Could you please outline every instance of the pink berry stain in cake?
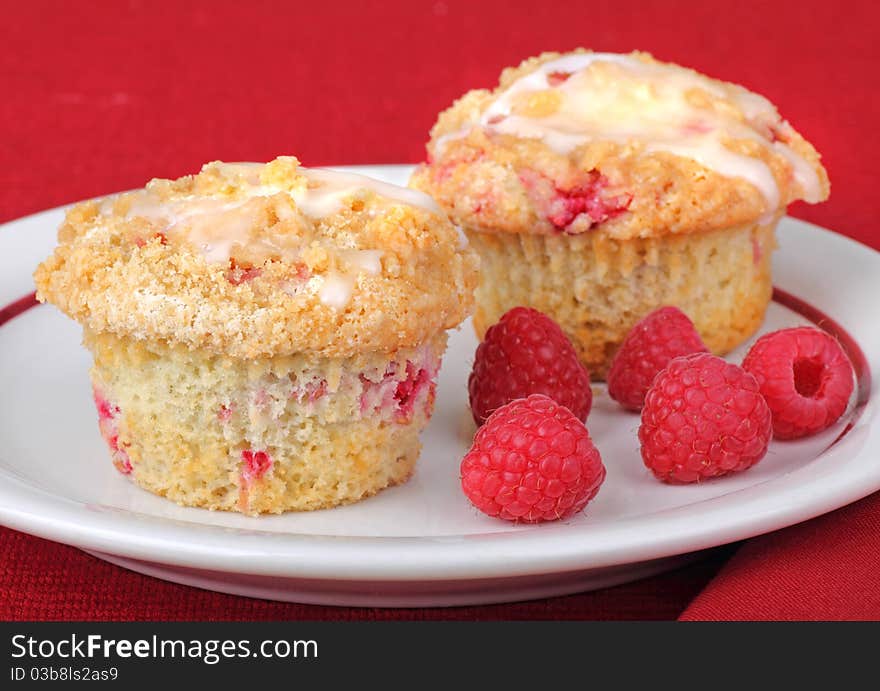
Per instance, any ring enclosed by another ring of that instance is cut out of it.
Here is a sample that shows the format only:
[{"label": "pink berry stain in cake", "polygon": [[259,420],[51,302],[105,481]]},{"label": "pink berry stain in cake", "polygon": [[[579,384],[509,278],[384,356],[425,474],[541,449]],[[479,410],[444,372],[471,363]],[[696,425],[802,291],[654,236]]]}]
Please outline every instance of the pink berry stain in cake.
[{"label": "pink berry stain in cake", "polygon": [[287,279],[279,282],[279,287],[283,292],[292,297],[299,295],[305,288],[312,275],[308,265],[302,262],[298,262],[293,266],[293,271]]},{"label": "pink berry stain in cake", "polygon": [[[160,244],[164,246],[168,244],[168,240],[166,235],[161,232],[157,232],[151,237],[158,240]],[[137,247],[142,248],[147,244],[147,240],[141,237],[135,237],[133,241]]]},{"label": "pink berry stain in cake", "polygon": [[703,120],[696,119],[685,122],[681,128],[683,133],[686,135],[691,135],[706,134],[712,131],[713,127],[711,124]]},{"label": "pink berry stain in cake", "polygon": [[[534,171],[526,170],[520,172],[519,177],[525,188],[529,197],[538,210],[554,227],[567,233],[576,233],[596,226],[625,212],[631,205],[632,195],[610,195],[607,191],[609,180],[597,170],[590,170],[586,176],[574,186],[564,189],[548,178]],[[573,223],[583,217],[586,228],[573,229]]]},{"label": "pink berry stain in cake", "polygon": [[763,257],[763,252],[760,241],[757,237],[753,235],[751,239],[752,248],[752,252],[753,262],[756,266],[759,265]]},{"label": "pink berry stain in cake", "polygon": [[270,396],[266,389],[261,387],[255,390],[253,394],[253,406],[259,409],[263,408],[269,404],[270,400]]},{"label": "pink berry stain in cake", "polygon": [[307,264],[298,261],[295,265],[295,275],[298,280],[303,281],[308,281],[311,276],[311,272]]},{"label": "pink berry stain in cake", "polygon": [[391,363],[382,380],[375,382],[369,379],[363,374],[359,376],[362,387],[359,407],[361,416],[365,417],[377,413],[393,410],[395,404],[393,398],[396,387],[396,382],[393,378],[396,363]]},{"label": "pink berry stain in cake", "polygon": [[471,203],[471,212],[474,214],[489,213],[495,208],[494,197],[490,192],[483,192],[473,195]]},{"label": "pink berry stain in cake", "polygon": [[294,381],[294,386],[289,397],[296,399],[298,403],[306,403],[313,404],[327,394],[327,389],[328,385],[326,379],[313,379],[298,385]]},{"label": "pink berry stain in cake", "polygon": [[231,420],[235,408],[234,404],[230,404],[229,406],[225,405],[221,405],[219,411],[218,409],[217,417],[220,422],[226,424]]},{"label": "pink berry stain in cake", "polygon": [[119,472],[123,474],[131,474],[133,469],[130,459],[125,449],[127,445],[119,440],[119,434],[118,419],[121,412],[119,407],[107,400],[97,388],[93,386],[93,397],[98,412],[100,433],[110,449],[112,462]]},{"label": "pink berry stain in cake", "polygon": [[376,413],[389,417],[399,424],[409,424],[414,416],[416,404],[424,392],[424,410],[426,415],[430,413],[434,400],[436,385],[436,368],[429,365],[421,366],[411,361],[406,361],[405,378],[401,380],[397,376],[397,363],[391,363],[387,369],[382,380],[374,382],[361,375],[363,390],[360,401],[360,413],[365,416]]},{"label": "pink berry stain in cake", "polygon": [[[432,166],[430,171],[433,178],[437,184],[442,184],[451,178],[455,170],[460,166],[474,163],[483,160],[486,155],[484,151],[480,150],[470,150],[463,155],[452,157],[442,163],[438,163]],[[428,158],[428,165],[433,164],[430,155]]]}]

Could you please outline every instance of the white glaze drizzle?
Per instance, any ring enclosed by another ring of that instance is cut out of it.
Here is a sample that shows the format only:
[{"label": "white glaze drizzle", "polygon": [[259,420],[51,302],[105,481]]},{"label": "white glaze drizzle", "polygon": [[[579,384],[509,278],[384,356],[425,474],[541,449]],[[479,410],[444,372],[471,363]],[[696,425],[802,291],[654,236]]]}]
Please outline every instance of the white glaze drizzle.
[{"label": "white glaze drizzle", "polygon": [[344,199],[363,196],[366,191],[373,192],[378,196],[397,203],[420,208],[432,213],[441,214],[441,210],[432,197],[420,191],[383,182],[363,175],[317,168],[299,168],[310,184],[305,190],[295,190],[291,193],[300,209],[309,217],[320,218],[336,213],[340,210]]},{"label": "white glaze drizzle", "polygon": [[814,167],[807,161],[782,142],[776,141],[773,145],[775,150],[787,159],[791,166],[795,181],[798,183],[804,193],[804,201],[811,203],[817,203],[822,201],[822,189],[820,179]]},{"label": "white glaze drizzle", "polygon": [[334,309],[339,310],[344,309],[350,300],[354,285],[354,278],[350,275],[337,272],[330,272],[323,276],[323,280],[318,293],[320,301],[324,304]]},{"label": "white glaze drizzle", "polygon": [[383,254],[383,250],[368,250],[342,249],[335,252],[336,256],[344,263],[358,272],[362,272],[371,275],[376,275],[380,274],[382,269],[381,260]]},{"label": "white glaze drizzle", "polygon": [[353,290],[360,274],[379,275],[382,270],[381,259],[384,251],[377,250],[337,249],[334,253],[340,266],[324,275],[318,292],[318,296],[322,303],[336,310],[344,309],[350,301]]},{"label": "white glaze drizzle", "polygon": [[[475,126],[492,132],[542,140],[549,148],[563,155],[594,139],[643,143],[648,151],[662,151],[694,160],[707,168],[727,177],[746,179],[762,193],[769,209],[775,210],[780,204],[779,187],[768,165],[759,159],[734,152],[725,145],[725,139],[745,139],[753,141],[783,156],[790,165],[807,202],[821,199],[821,186],[814,167],[783,142],[770,143],[749,125],[759,122],[781,123],[769,100],[740,87],[724,87],[699,74],[677,66],[645,62],[632,56],[608,53],[568,54],[546,63],[515,81],[494,100],[477,121],[438,138],[434,150],[439,156],[449,142],[466,136]],[[561,96],[557,110],[546,116],[528,116],[517,112],[520,99],[527,99],[530,94],[554,89]],[[688,98],[696,89],[733,106],[727,111],[696,106]],[[555,72],[569,76],[552,85],[551,77]],[[746,118],[744,123],[734,111],[739,111]]]},{"label": "white glaze drizzle", "polygon": [[[180,235],[197,248],[208,263],[227,264],[237,246],[296,261],[301,255],[302,241],[298,238],[273,237],[254,233],[253,219],[263,198],[280,196],[274,210],[281,220],[290,220],[299,213],[315,221],[340,212],[346,200],[365,197],[371,193],[391,203],[415,206],[440,215],[441,210],[430,196],[416,190],[391,185],[365,176],[322,169],[298,168],[305,180],[291,189],[261,183],[259,174],[263,164],[241,163],[232,164],[219,163],[211,165],[223,177],[241,186],[238,198],[216,195],[194,195],[162,201],[154,191],[147,189],[132,196],[126,219],[142,218],[162,222],[163,232],[172,237]],[[344,309],[349,302],[359,274],[378,275],[382,272],[382,250],[344,248],[333,245],[326,248],[336,259],[337,268],[312,279],[319,283],[317,293],[322,303],[337,310]],[[98,210],[105,216],[111,214],[116,200],[107,199]],[[288,285],[283,289],[290,295],[301,294],[301,288]]]},{"label": "white glaze drizzle", "polygon": [[[126,220],[141,218],[153,221],[164,221],[163,233],[173,235],[177,233],[185,236],[203,255],[208,263],[226,263],[236,247],[252,247],[256,244],[270,254],[277,254],[295,260],[299,253],[299,244],[284,242],[281,237],[274,243],[270,237],[254,237],[252,224],[254,200],[279,195],[293,200],[296,209],[281,201],[274,208],[281,220],[295,218],[297,210],[305,216],[316,221],[340,212],[346,199],[362,198],[372,192],[382,199],[395,203],[418,207],[437,214],[442,212],[431,197],[418,191],[381,182],[365,176],[328,170],[299,168],[305,179],[303,183],[290,189],[260,183],[259,174],[263,164],[238,163],[234,164],[212,164],[222,177],[232,180],[239,178],[246,183],[240,191],[240,197],[194,195],[163,201],[149,189],[133,194]],[[360,260],[366,272],[377,271],[381,251],[369,251]],[[105,216],[111,213],[115,200],[107,199],[98,210]]]}]

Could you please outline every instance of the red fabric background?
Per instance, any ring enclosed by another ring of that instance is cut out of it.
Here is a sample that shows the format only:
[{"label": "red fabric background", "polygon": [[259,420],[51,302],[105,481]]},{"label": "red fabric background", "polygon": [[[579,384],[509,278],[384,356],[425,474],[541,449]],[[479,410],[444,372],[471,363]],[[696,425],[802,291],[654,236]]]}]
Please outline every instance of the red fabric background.
[{"label": "red fabric background", "polygon": [[[380,3],[187,2],[151,1],[72,3],[31,0],[2,3],[0,221],[90,196],[139,186],[152,176],[173,177],[194,171],[206,160],[264,160],[282,153],[296,153],[306,165],[418,161],[435,114],[468,88],[493,85],[501,68],[544,50],[583,46],[619,52],[639,48],[763,92],[823,154],[833,182],[831,201],[816,207],[795,205],[790,212],[879,248],[872,205],[880,147],[878,132],[880,54],[876,35],[880,11],[873,3],[644,1],[538,2],[387,1]],[[492,607],[404,611],[297,606],[224,596],[162,582],[113,567],[69,548],[0,528],[0,619],[552,618],[654,619],[683,618],[880,618],[880,499],[876,496],[817,520],[719,552],[700,564],[634,584],[571,597]]]}]

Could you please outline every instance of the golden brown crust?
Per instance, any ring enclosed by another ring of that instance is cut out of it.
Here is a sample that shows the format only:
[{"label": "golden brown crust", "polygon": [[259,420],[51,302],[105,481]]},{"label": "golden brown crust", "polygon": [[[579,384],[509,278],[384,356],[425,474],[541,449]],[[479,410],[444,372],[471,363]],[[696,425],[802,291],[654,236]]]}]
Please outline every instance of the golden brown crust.
[{"label": "golden brown crust", "polygon": [[[564,230],[571,235],[591,229],[617,239],[697,232],[740,225],[769,217],[792,201],[806,196],[816,202],[828,197],[829,181],[816,150],[780,117],[772,105],[736,85],[702,77],[695,72],[656,61],[644,52],[628,56],[643,63],[699,78],[713,94],[698,88],[689,91],[687,96],[707,112],[748,129],[749,139],[722,135],[725,148],[766,165],[779,192],[775,202],[745,178],[719,174],[691,158],[656,149],[640,138],[595,137],[563,154],[541,139],[516,136],[479,125],[481,117],[515,81],[534,72],[546,63],[561,58],[559,53],[546,53],[503,71],[498,88],[493,91],[479,89],[467,93],[439,116],[428,144],[429,162],[419,167],[409,184],[432,195],[457,224],[487,232],[555,234],[562,230],[558,212],[559,194],[591,186],[609,212],[580,217]],[[542,117],[558,107],[553,91],[539,91],[521,107]],[[812,177],[812,191],[805,189],[791,163],[791,152],[801,159],[806,174]],[[759,103],[758,115],[748,112],[750,103]],[[779,150],[785,145],[789,157]]]},{"label": "golden brown crust", "polygon": [[[58,233],[59,247],[35,272],[38,299],[53,303],[91,330],[157,342],[175,343],[241,358],[309,352],[328,357],[344,357],[363,352],[388,352],[417,345],[438,331],[458,325],[471,311],[479,261],[444,215],[425,206],[403,203],[369,190],[341,196],[338,205],[316,217],[308,216],[291,195],[311,185],[296,160],[284,156],[260,168],[243,169],[208,163],[200,174],[173,181],[153,180],[145,191],[77,205],[70,210]],[[242,241],[215,257],[193,240],[198,232],[213,233],[217,223]],[[372,272],[353,268],[347,257],[363,252],[376,266]],[[212,204],[210,218],[200,212],[205,199]],[[326,294],[327,286],[335,280],[343,287]],[[169,224],[168,208],[179,222]]]}]

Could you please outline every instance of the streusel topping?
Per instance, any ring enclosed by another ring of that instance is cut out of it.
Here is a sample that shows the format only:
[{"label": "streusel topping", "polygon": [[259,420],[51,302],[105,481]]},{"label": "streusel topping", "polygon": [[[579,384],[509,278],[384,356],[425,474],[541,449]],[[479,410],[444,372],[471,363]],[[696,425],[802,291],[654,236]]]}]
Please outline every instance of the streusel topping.
[{"label": "streusel topping", "polygon": [[814,149],[783,119],[768,100],[737,85],[711,79],[692,70],[655,60],[645,52],[626,55],[578,51],[563,55],[550,52],[504,71],[495,91],[473,90],[440,115],[428,145],[429,163],[418,171],[412,184],[433,194],[457,221],[469,227],[516,232],[582,232],[601,225],[614,237],[634,237],[728,226],[768,217],[797,198],[816,204],[828,196],[828,178]]},{"label": "streusel topping", "polygon": [[153,179],[144,189],[73,206],[59,232],[59,248],[35,273],[39,299],[52,302],[93,330],[210,349],[241,357],[311,352],[327,356],[343,356],[366,351],[389,351],[416,344],[442,329],[456,325],[470,313],[478,260],[457,231],[428,195],[354,174],[301,167],[294,157],[281,157],[267,164],[207,164],[198,175],[172,180]]}]

